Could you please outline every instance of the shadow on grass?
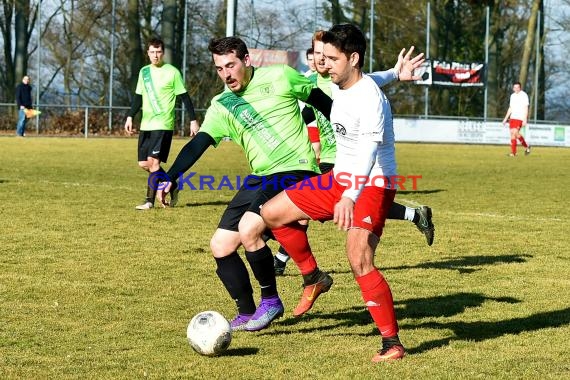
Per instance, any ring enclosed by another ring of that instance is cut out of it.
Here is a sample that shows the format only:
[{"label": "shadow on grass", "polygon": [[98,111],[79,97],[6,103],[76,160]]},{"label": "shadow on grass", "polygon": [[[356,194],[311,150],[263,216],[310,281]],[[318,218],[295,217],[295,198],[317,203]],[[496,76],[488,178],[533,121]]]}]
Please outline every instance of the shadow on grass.
[{"label": "shadow on grass", "polygon": [[228,350],[223,353],[224,358],[225,357],[230,356],[249,356],[257,354],[259,352],[259,348],[255,347],[245,347],[232,349],[231,346]]},{"label": "shadow on grass", "polygon": [[443,189],[434,189],[432,190],[398,190],[397,193],[398,195],[413,194],[432,194],[447,191]]},{"label": "shadow on grass", "polygon": [[408,326],[415,329],[422,328],[452,330],[456,336],[425,342],[416,347],[406,350],[411,354],[416,354],[449,345],[450,342],[457,341],[481,341],[489,339],[493,339],[508,334],[518,334],[528,331],[534,331],[547,328],[556,328],[570,324],[570,308],[534,314],[528,317],[514,318],[501,321],[477,322],[450,322],[444,323],[432,322]]},{"label": "shadow on grass", "polygon": [[[521,302],[520,300],[510,297],[488,297],[479,293],[462,293],[449,295],[424,298],[418,298],[395,302],[395,307],[398,320],[413,318],[418,319],[432,317],[450,317],[464,312],[468,308],[478,307],[487,301],[502,302],[512,304]],[[348,309],[333,313],[310,313],[301,319],[291,318],[284,320],[279,324],[286,325],[294,325],[303,320],[321,319],[325,321],[337,321],[336,327],[347,327],[357,325],[362,326],[371,324],[372,320],[366,308],[363,306]],[[299,329],[300,332],[305,332],[319,330],[329,331],[331,328],[330,324],[322,327],[307,329]],[[374,328],[370,333],[364,335],[377,335],[377,331]]]},{"label": "shadow on grass", "polygon": [[[458,322],[429,322],[417,324],[400,324],[403,331],[407,328],[416,330],[420,328],[450,330],[454,332],[454,336],[425,342],[416,347],[406,349],[409,354],[416,354],[443,347],[454,341],[481,341],[495,338],[509,334],[519,334],[523,332],[565,326],[570,324],[570,307],[560,310],[538,313],[525,317],[513,318],[500,321]],[[468,308],[477,307],[488,301],[512,303],[520,303],[517,299],[509,297],[487,297],[478,293],[459,293],[451,295],[408,300],[396,302],[396,311],[398,319],[436,317],[448,317],[462,313]],[[368,312],[365,308],[354,307],[349,309],[333,313],[311,313],[300,319],[290,318],[278,323],[283,326],[288,326],[301,324],[305,321],[320,320],[324,322],[318,327],[304,328],[300,327],[294,332],[303,333],[321,331],[338,335],[338,327],[344,328],[354,326],[363,326],[370,325],[371,329],[369,333],[358,334],[362,336],[377,336],[378,332],[374,325]],[[271,332],[268,334],[288,334],[292,331]],[[358,335],[353,333],[347,332],[342,334]]]},{"label": "shadow on grass", "polygon": [[227,206],[229,202],[230,201],[224,201],[220,200],[220,201],[198,202],[194,203],[187,203],[186,202],[185,207],[191,207],[210,206]]},{"label": "shadow on grass", "polygon": [[410,299],[403,301],[394,302],[398,319],[413,318],[440,317],[450,317],[464,312],[468,308],[478,307],[487,301],[499,302],[513,304],[522,302],[516,298],[508,297],[488,297],[479,293],[457,293],[450,295],[425,298]]},{"label": "shadow on grass", "polygon": [[393,270],[416,269],[441,269],[456,270],[462,273],[472,273],[479,270],[482,266],[511,263],[523,263],[527,261],[527,259],[532,257],[532,255],[526,254],[508,254],[504,255],[486,255],[466,256],[453,258],[448,260],[424,262],[416,265],[408,265],[393,267],[383,267],[382,270]]}]

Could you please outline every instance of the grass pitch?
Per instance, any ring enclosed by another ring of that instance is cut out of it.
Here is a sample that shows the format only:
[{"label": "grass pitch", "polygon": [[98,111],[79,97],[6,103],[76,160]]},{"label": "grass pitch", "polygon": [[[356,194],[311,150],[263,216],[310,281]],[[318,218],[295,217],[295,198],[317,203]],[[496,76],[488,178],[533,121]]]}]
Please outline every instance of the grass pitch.
[{"label": "grass pitch", "polygon": [[[416,191],[399,191],[396,200],[407,205],[429,204],[433,209],[437,235],[432,248],[410,222],[388,221],[376,260],[391,285],[407,357],[396,363],[374,365],[369,362],[379,344],[379,337],[364,306],[344,254],[344,235],[331,224],[311,223],[310,238],[322,268],[331,272],[336,282],[330,292],[322,296],[308,316],[298,320],[290,315],[301,293],[301,279],[291,263],[278,282],[287,314],[263,332],[235,334],[227,354],[217,358],[201,357],[192,351],[185,338],[186,323],[199,311],[214,309],[231,319],[236,309],[216,276],[214,262],[209,252],[209,239],[233,190],[182,191],[178,208],[136,212],[133,207],[144,199],[146,176],[136,165],[136,139],[0,138],[0,212],[2,243],[0,247],[0,378],[17,379],[48,378],[201,378],[272,379],[276,378],[439,379],[501,378],[506,379],[569,378],[570,372],[570,262],[568,206],[570,149],[536,147],[530,156],[509,158],[507,146],[427,145],[397,144],[400,175],[422,175]],[[229,142],[207,152],[192,170],[201,175],[234,178],[248,174],[247,164],[238,146]],[[174,141],[170,164],[185,142]]]}]

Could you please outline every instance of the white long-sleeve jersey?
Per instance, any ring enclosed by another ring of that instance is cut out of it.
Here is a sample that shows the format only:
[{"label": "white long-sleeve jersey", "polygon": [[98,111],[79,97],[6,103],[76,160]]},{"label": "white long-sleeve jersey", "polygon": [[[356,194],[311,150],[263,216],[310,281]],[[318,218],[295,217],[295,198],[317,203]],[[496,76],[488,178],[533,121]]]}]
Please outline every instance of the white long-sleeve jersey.
[{"label": "white long-sleeve jersey", "polygon": [[393,122],[390,103],[373,78],[364,74],[363,78],[346,90],[333,89],[333,104],[331,112],[331,121],[335,134],[337,145],[337,150],[334,171],[335,178],[340,182],[348,186],[343,195],[356,201],[364,186],[375,186],[391,188],[389,181],[384,181],[384,178],[393,178],[396,174],[396,167]]}]

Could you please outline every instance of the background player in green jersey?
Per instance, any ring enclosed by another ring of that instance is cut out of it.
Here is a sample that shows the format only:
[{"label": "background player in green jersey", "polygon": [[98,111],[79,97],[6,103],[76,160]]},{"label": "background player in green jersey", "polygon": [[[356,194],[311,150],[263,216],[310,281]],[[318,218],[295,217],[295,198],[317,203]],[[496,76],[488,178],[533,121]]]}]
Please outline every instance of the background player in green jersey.
[{"label": "background player in green jersey", "polygon": [[[252,173],[229,203],[210,242],[210,246],[217,266],[216,272],[231,297],[236,303],[239,314],[230,322],[233,330],[257,331],[266,327],[284,313],[284,307],[279,297],[273,267],[273,255],[263,238],[266,227],[259,213],[261,205],[285,188],[318,173],[318,166],[299,107],[299,101],[310,104],[325,114],[329,115],[332,100],[303,75],[287,65],[279,65],[257,68],[253,68],[246,44],[240,39],[233,36],[211,40],[209,47],[217,73],[225,85],[225,90],[213,98],[207,112],[200,131],[181,151],[167,174],[170,181],[179,179],[178,187],[184,187],[183,174],[199,159],[210,145],[217,146],[224,137],[228,137],[242,147],[250,166]],[[260,287],[261,300],[257,308],[253,296],[253,289],[245,263],[237,252],[241,244],[245,250],[245,256]],[[163,199],[172,184],[168,183],[159,193],[159,199]]]},{"label": "background player in green jersey", "polygon": [[[188,112],[191,123],[190,131],[191,137],[198,132],[199,128],[192,102],[185,88],[181,73],[173,66],[163,62],[164,50],[164,42],[158,38],[151,38],[147,45],[147,54],[151,63],[140,70],[137,84],[130,111],[124,126],[125,130],[129,135],[133,134],[132,120],[141,108],[143,112],[138,143],[138,163],[140,167],[149,173],[146,198],[143,204],[136,206],[136,210],[148,210],[154,206],[158,177],[155,173],[164,171],[159,164],[167,161],[170,149],[174,129],[176,97],[181,98]],[[177,199],[177,192],[172,192],[170,205],[175,206]]]}]

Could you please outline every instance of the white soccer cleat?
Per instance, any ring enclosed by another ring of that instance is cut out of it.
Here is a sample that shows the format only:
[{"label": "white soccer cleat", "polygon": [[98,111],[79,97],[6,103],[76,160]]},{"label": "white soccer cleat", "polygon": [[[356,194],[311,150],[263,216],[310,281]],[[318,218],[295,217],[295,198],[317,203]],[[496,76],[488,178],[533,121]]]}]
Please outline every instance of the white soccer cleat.
[{"label": "white soccer cleat", "polygon": [[155,206],[150,202],[146,202],[146,203],[139,205],[134,208],[137,210],[148,210],[153,208]]}]

